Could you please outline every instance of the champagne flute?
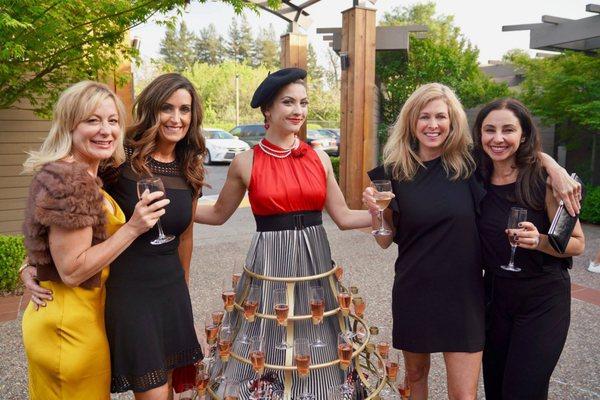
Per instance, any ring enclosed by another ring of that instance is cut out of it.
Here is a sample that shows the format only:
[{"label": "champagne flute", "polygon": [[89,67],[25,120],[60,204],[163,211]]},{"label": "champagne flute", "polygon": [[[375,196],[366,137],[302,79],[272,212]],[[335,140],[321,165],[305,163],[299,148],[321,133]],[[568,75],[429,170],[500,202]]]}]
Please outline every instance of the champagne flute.
[{"label": "champagne flute", "polygon": [[362,296],[356,296],[352,298],[352,302],[354,306],[355,314],[360,318],[362,318],[364,314],[365,308],[366,310],[366,305]]},{"label": "champagne flute", "polygon": [[198,369],[196,376],[196,388],[199,396],[205,397],[210,378],[209,368],[206,362],[204,361],[197,364]]},{"label": "champagne flute", "polygon": [[227,380],[224,392],[224,400],[238,400],[240,392],[240,382],[231,380]]},{"label": "champagne flute", "polygon": [[[138,198],[142,199],[141,198],[144,193],[147,189],[150,193],[158,191],[161,191],[166,194],[165,189],[163,183],[161,179],[157,177],[152,177],[150,178],[144,178],[137,182],[137,190]],[[157,221],[157,226],[159,234],[158,237],[150,242],[153,245],[159,245],[164,244],[170,242],[175,239],[175,235],[165,235],[162,227],[160,217]]]},{"label": "champagne flute", "polygon": [[[385,366],[388,384],[390,384],[380,393],[390,395],[395,392],[395,384],[397,377],[399,369],[400,362],[400,358],[399,353],[390,353],[389,357],[385,362]],[[392,390],[389,390],[391,386]]]},{"label": "champagne flute", "polygon": [[208,345],[212,348],[216,345],[219,329],[219,325],[215,324],[212,313],[211,313],[206,316],[205,323],[205,332]]},{"label": "champagne flute", "polygon": [[347,288],[343,286],[339,281],[338,283],[338,298],[339,306],[343,316],[345,317],[349,316],[350,310],[351,299],[351,295]]},{"label": "champagne flute", "polygon": [[232,284],[231,279],[224,279],[223,283],[222,292],[222,298],[225,310],[228,312],[232,312],[234,309],[234,305],[236,292],[236,288]]},{"label": "champagne flute", "polygon": [[241,277],[242,273],[240,272],[233,272],[232,275],[232,284],[234,288],[236,288]]},{"label": "champagne flute", "polygon": [[260,377],[264,373],[265,359],[265,351],[264,338],[261,336],[255,336],[250,339],[250,353],[249,357],[251,361],[253,368],[255,372]]},{"label": "champagne flute", "polygon": [[[377,353],[378,352],[381,357],[384,361],[384,363],[387,362],[389,356],[390,348],[390,344],[385,341],[381,341],[376,344]],[[384,365],[382,365],[380,360],[379,364],[380,368],[384,368]]]},{"label": "champagne flute", "polygon": [[411,395],[411,388],[407,377],[405,373],[404,377],[398,385],[397,388],[402,400],[409,400]]},{"label": "champagne flute", "polygon": [[221,326],[224,316],[224,312],[221,310],[216,310],[211,313],[214,325]]},{"label": "champagne flute", "polygon": [[306,381],[308,377],[310,364],[311,361],[310,346],[307,338],[298,338],[294,340],[294,360],[297,368],[297,372],[301,382],[301,390],[300,399],[305,400],[314,399],[314,395],[306,390]]},{"label": "champagne flute", "polygon": [[216,382],[221,382],[225,381],[225,377],[223,374],[230,357],[233,338],[233,334],[230,327],[223,327],[219,330],[218,337],[216,346],[221,362],[220,367],[218,375],[215,379]]},{"label": "champagne flute", "polygon": [[[253,322],[255,318],[255,314],[257,309],[260,296],[260,287],[257,285],[251,285],[247,296],[243,303],[243,311],[244,317],[249,323]],[[237,341],[240,343],[248,345],[251,343],[246,331],[242,335]]]},{"label": "champagne flute", "polygon": [[379,209],[379,219],[381,222],[380,228],[371,232],[376,236],[389,236],[392,232],[384,227],[384,223],[383,212],[386,209],[393,197],[392,191],[391,180],[376,180],[372,182],[372,186],[375,190],[373,196],[375,197],[376,203]]},{"label": "champagne flute", "polygon": [[328,344],[322,339],[322,331],[323,317],[325,305],[323,288],[319,286],[312,286],[310,289],[310,299],[309,297],[312,320],[313,325],[319,325],[319,327],[316,340],[311,344],[314,347],[324,347]]},{"label": "champagne flute", "polygon": [[344,332],[338,333],[338,355],[340,362],[340,368],[343,370],[347,370],[350,365],[352,357],[353,349],[352,343],[349,336]]},{"label": "champagne flute", "polygon": [[225,363],[229,361],[232,345],[233,337],[233,333],[230,327],[222,327],[219,333],[218,344],[219,355],[222,362]]},{"label": "champagne flute", "polygon": [[515,207],[511,207],[507,226],[508,230],[508,238],[510,243],[511,249],[511,256],[508,265],[501,265],[502,269],[510,271],[517,272],[521,271],[521,268],[514,266],[514,258],[517,246],[515,241],[517,232],[520,228],[519,227],[519,223],[526,221],[527,217],[527,210],[523,208]]},{"label": "champagne flute", "polygon": [[342,282],[341,281],[344,271],[343,267],[339,265],[337,265],[337,268],[334,273],[338,282]]},{"label": "champagne flute", "polygon": [[242,272],[237,269],[237,267],[239,263],[238,262],[234,262],[233,264],[232,271],[231,275],[232,285],[233,288],[237,288],[237,286],[242,274]]},{"label": "champagne flute", "polygon": [[279,288],[274,290],[274,306],[277,322],[281,327],[282,334],[281,335],[281,341],[275,345],[275,348],[279,350],[285,350],[289,347],[286,342],[286,329],[289,310],[289,307],[287,299],[287,290],[284,288]]},{"label": "champagne flute", "polygon": [[243,304],[244,316],[248,322],[254,322],[256,311],[257,310],[260,296],[260,287],[257,285],[251,285],[248,295]]}]

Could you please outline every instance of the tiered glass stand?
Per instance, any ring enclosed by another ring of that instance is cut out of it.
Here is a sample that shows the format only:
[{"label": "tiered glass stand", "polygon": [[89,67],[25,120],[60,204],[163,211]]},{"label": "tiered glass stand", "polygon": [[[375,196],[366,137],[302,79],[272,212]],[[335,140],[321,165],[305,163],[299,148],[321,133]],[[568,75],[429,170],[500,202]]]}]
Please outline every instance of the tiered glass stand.
[{"label": "tiered glass stand", "polygon": [[[372,332],[378,330],[368,326],[362,318],[351,312],[346,316],[339,307],[324,311],[323,318],[338,318],[341,332],[350,330],[354,335],[352,339],[353,352],[352,357],[352,364],[367,393],[365,399],[372,400],[380,399],[379,394],[388,383],[385,368],[385,361],[375,350],[375,346],[370,341]],[[298,283],[314,281],[326,278],[336,299],[338,294],[338,281],[335,277],[339,267],[334,265],[331,270],[317,275],[301,277],[273,277],[256,274],[244,266],[245,279],[241,280],[245,283],[241,289],[241,296],[238,295],[234,306],[242,315],[244,300],[248,295],[250,284],[256,281],[268,281],[282,283],[286,286],[289,309],[286,332],[286,340],[288,348],[285,352],[285,365],[265,364],[265,369],[282,371],[284,378],[284,399],[293,400],[292,395],[292,377],[297,368],[293,362],[294,322],[302,320],[310,320],[312,315],[295,315],[295,288]],[[324,363],[310,365],[309,370],[314,370],[339,365],[341,361],[337,358]],[[215,388],[219,383],[210,382],[206,392],[212,399],[223,400],[216,393]],[[232,350],[230,357],[242,363],[252,365],[250,359],[241,356]],[[276,320],[276,314],[256,313],[254,318]],[[337,347],[337,343],[330,343],[331,346]],[[239,333],[239,325],[234,331]],[[357,334],[360,330],[361,334]]]}]

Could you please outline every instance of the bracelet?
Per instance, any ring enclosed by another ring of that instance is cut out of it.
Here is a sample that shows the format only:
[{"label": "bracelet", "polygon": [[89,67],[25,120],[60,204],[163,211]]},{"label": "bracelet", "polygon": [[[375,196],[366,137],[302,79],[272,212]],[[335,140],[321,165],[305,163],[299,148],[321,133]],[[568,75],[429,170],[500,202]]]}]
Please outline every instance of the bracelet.
[{"label": "bracelet", "polygon": [[22,271],[29,267],[31,267],[33,266],[28,263],[28,262],[24,262],[26,263],[23,263],[20,267],[18,271],[19,276],[20,275]]}]

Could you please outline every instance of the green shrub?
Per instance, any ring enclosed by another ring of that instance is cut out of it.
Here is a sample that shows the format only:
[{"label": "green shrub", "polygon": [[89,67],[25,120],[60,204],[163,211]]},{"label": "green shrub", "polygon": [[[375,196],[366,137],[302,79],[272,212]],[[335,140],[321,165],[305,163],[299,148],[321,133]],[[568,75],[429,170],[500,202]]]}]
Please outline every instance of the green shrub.
[{"label": "green shrub", "polygon": [[600,186],[586,186],[586,195],[582,207],[580,218],[583,221],[592,223],[596,224],[600,224]]},{"label": "green shrub", "polygon": [[330,157],[330,159],[332,163],[333,168],[337,183],[338,181],[339,183],[339,157]]},{"label": "green shrub", "polygon": [[0,293],[6,293],[15,292],[21,286],[18,274],[18,270],[24,259],[26,254],[22,236],[10,236],[0,235]]}]

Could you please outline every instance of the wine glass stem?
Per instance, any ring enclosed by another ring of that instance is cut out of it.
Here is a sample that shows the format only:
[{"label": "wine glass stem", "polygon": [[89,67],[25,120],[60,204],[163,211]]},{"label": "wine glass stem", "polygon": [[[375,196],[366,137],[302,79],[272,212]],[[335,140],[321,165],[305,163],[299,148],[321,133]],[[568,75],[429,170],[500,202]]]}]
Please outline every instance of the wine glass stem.
[{"label": "wine glass stem", "polygon": [[307,393],[306,385],[307,377],[305,376],[303,376],[300,378],[301,382],[301,387],[302,385],[301,392],[301,396],[305,396],[309,393]]},{"label": "wine glass stem", "polygon": [[379,212],[380,228],[379,230],[382,231],[384,231],[384,225],[383,214],[383,210],[380,209]]},{"label": "wine glass stem", "polygon": [[165,236],[164,231],[163,231],[160,218],[158,218],[157,223],[157,225],[159,233],[159,238],[164,238]]},{"label": "wine glass stem", "polygon": [[514,267],[514,259],[516,248],[518,246],[512,245],[511,246],[511,255],[510,260],[508,266],[510,267]]},{"label": "wine glass stem", "polygon": [[287,347],[286,338],[286,327],[282,325],[281,327],[282,331],[282,333],[281,344],[284,345],[284,343]]}]

